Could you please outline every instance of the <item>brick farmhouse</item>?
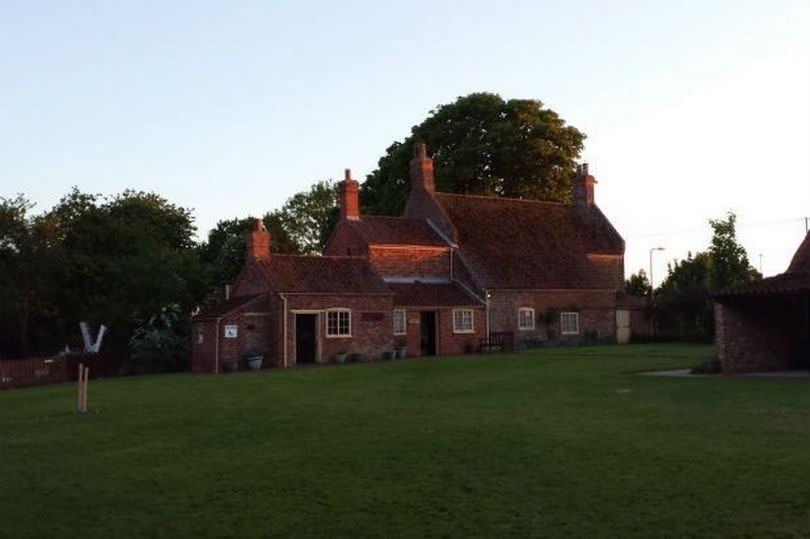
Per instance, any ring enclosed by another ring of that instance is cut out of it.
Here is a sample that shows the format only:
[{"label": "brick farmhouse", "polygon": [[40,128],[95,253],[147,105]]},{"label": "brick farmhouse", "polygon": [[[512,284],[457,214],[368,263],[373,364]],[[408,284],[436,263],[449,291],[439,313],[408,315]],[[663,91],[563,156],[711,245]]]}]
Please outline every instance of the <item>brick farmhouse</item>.
[{"label": "brick farmhouse", "polygon": [[359,185],[348,170],[340,186],[340,218],[321,256],[290,256],[271,253],[269,233],[258,219],[247,239],[247,259],[227,301],[204,309],[193,318],[192,370],[217,373],[234,366],[244,367],[244,353],[255,350],[265,356],[265,366],[289,367],[301,363],[327,363],[346,353],[364,361],[378,359],[397,346],[406,346],[408,356],[453,355],[479,351],[494,346],[521,346],[542,340],[577,343],[587,338],[613,340],[617,333],[617,307],[624,271],[624,241],[594,202],[594,180],[585,164],[579,167],[573,186],[573,204],[436,192],[432,163],[423,144],[417,144],[410,166],[411,189],[403,216],[361,216],[359,206]]},{"label": "brick farmhouse", "polygon": [[730,374],[746,372],[810,368],[810,234],[808,234],[796,252],[786,272],[763,280],[730,288],[717,296],[715,300],[716,350],[723,372]]}]

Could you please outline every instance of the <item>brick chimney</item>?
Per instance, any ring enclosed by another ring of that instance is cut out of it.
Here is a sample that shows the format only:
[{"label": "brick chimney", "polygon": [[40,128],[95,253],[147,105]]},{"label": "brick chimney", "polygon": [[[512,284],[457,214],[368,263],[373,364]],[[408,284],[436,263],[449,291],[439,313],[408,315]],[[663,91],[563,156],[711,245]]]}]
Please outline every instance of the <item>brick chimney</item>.
[{"label": "brick chimney", "polygon": [[414,156],[410,162],[410,176],[412,190],[421,189],[429,193],[435,193],[435,188],[433,168],[433,160],[427,156],[427,152],[425,144],[421,142],[417,142],[414,146]]},{"label": "brick chimney", "polygon": [[269,259],[271,251],[271,237],[269,232],[265,227],[261,219],[255,218],[252,229],[247,238],[247,256],[248,260],[252,259],[259,260],[265,260]]},{"label": "brick chimney", "polygon": [[345,179],[339,185],[339,193],[340,215],[341,219],[352,220],[359,220],[360,217],[358,191],[359,185],[357,181],[351,178],[351,169],[345,169]]},{"label": "brick chimney", "polygon": [[597,182],[593,176],[588,173],[588,163],[584,163],[577,166],[577,171],[573,187],[573,192],[575,204],[590,206],[594,205],[594,186]]}]

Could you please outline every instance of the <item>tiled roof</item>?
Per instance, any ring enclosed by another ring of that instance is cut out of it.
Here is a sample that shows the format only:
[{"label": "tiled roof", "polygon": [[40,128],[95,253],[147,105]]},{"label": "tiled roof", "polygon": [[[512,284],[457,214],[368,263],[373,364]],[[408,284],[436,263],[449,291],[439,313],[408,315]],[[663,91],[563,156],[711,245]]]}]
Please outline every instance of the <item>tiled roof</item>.
[{"label": "tiled roof", "polygon": [[348,225],[356,231],[368,244],[387,245],[391,244],[447,247],[448,245],[425,220],[400,217],[376,216],[363,216],[357,221],[346,221]]},{"label": "tiled roof", "polygon": [[193,318],[198,320],[219,318],[241,307],[246,306],[252,302],[255,302],[255,306],[251,304],[251,308],[261,311],[268,309],[267,308],[265,295],[247,295],[245,296],[233,297],[228,300],[212,305],[202,307],[198,313]]},{"label": "tiled roof", "polygon": [[398,306],[427,307],[452,306],[481,306],[482,303],[456,283],[427,283],[416,282],[412,283],[388,283],[389,288],[395,292],[394,304]]},{"label": "tiled roof", "polygon": [[800,245],[795,254],[787,271],[789,272],[796,273],[801,272],[810,273],[810,234],[807,234],[801,245]]},{"label": "tiled roof", "polygon": [[615,288],[617,284],[595,268],[587,255],[592,254],[623,255],[624,241],[597,207],[503,198],[437,193],[436,198],[455,228],[462,258],[484,287],[519,288]]},{"label": "tiled roof", "polygon": [[351,257],[309,256],[277,255],[273,254],[269,259],[258,261],[267,278],[271,290],[284,293],[386,294],[390,292],[383,281],[366,259]]},{"label": "tiled roof", "polygon": [[749,296],[775,294],[786,294],[810,292],[810,272],[786,272],[781,274],[750,283],[734,286],[725,290],[718,294],[719,298],[734,296]]}]

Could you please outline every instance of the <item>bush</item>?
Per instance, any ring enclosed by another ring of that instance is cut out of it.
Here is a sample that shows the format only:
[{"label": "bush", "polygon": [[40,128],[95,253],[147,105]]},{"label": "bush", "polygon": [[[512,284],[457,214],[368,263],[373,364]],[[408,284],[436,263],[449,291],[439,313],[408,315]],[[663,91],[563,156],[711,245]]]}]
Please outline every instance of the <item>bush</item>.
[{"label": "bush", "polygon": [[721,364],[719,360],[715,358],[711,358],[704,361],[692,368],[690,371],[691,374],[718,374],[722,372],[722,368]]}]

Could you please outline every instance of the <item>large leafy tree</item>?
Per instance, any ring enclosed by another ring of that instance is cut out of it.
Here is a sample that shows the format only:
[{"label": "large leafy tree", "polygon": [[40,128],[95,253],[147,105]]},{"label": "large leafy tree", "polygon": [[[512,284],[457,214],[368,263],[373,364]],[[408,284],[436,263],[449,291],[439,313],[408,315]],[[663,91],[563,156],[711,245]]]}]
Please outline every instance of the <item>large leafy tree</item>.
[{"label": "large leafy tree", "polygon": [[2,291],[12,315],[7,323],[4,315],[2,334],[15,336],[6,340],[5,348],[12,353],[47,353],[55,351],[65,344],[78,344],[78,322],[84,320],[95,326],[103,322],[111,329],[106,344],[125,354],[133,325],[132,313],[155,313],[167,305],[176,304],[183,312],[189,312],[205,291],[204,273],[195,249],[193,216],[189,210],[175,205],[153,193],[127,191],[108,200],[74,189],[50,211],[38,216],[30,216],[24,199],[3,202],[0,221],[9,223],[0,234],[3,250]]},{"label": "large leafy tree", "polygon": [[420,124],[412,128],[411,135],[401,142],[394,142],[379,161],[378,168],[367,177],[362,192],[363,211],[376,214],[400,214],[409,193],[408,169],[414,143],[420,141],[426,143],[435,163],[436,189],[448,192],[482,194],[560,201],[570,200],[571,182],[577,159],[582,149],[585,135],[565,122],[556,112],[545,107],[539,100],[523,99],[504,100],[499,95],[490,93],[474,93],[460,98],[453,103],[439,106]]}]

